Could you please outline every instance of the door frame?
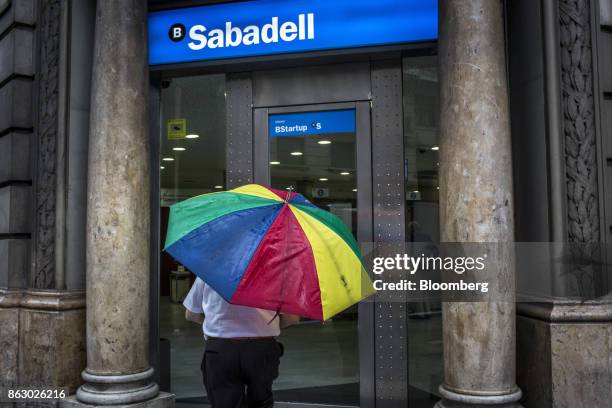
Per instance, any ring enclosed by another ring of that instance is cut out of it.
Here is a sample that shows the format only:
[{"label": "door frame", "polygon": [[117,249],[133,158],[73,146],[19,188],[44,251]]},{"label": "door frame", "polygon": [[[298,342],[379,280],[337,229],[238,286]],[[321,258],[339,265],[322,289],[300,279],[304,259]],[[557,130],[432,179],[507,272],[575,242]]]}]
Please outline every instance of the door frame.
[{"label": "door frame", "polygon": [[[268,121],[269,115],[291,113],[348,109],[355,109],[355,129],[357,186],[357,239],[359,243],[367,243],[373,241],[372,198],[372,177],[371,154],[372,137],[371,118],[371,106],[369,101],[354,101],[352,102],[336,102],[276,107],[261,107],[253,108],[253,174],[254,182],[265,185],[270,185],[270,165]],[[375,395],[374,356],[374,322],[373,303],[365,301],[358,304],[358,351],[359,357],[360,407],[373,407]],[[294,403],[300,406],[313,406],[329,407],[328,405]]]}]

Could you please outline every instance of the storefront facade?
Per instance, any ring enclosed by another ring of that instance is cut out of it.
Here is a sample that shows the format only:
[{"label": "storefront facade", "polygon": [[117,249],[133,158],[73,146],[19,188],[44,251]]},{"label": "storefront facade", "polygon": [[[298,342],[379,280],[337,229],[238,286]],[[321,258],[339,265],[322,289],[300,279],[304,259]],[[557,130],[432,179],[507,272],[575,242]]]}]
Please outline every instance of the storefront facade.
[{"label": "storefront facade", "polygon": [[[255,0],[244,2],[202,1],[171,2],[150,1],[148,9],[138,2],[100,3],[93,2],[9,2],[0,18],[1,46],[17,62],[1,82],[10,114],[2,126],[6,173],[2,186],[7,205],[0,278],[0,342],[5,345],[0,366],[1,384],[57,384],[77,393],[64,406],[150,401],[150,407],[199,400],[182,384],[200,382],[188,349],[200,339],[176,321],[177,266],[162,252],[168,205],[194,195],[254,183],[294,189],[343,219],[361,243],[448,242],[580,242],[608,248],[608,139],[611,134],[609,85],[612,7],[609,1],[444,1],[384,1],[290,2]],[[585,279],[553,269],[538,271],[546,289],[517,286],[518,304],[501,303],[494,307],[405,301],[380,297],[349,310],[331,324],[287,332],[288,353],[277,391],[281,404],[411,407],[487,404],[501,406],[605,406],[610,397],[610,311],[608,268],[601,268]],[[26,113],[20,96],[34,94]],[[191,375],[175,368],[183,363],[195,369]],[[33,334],[44,330],[44,341]]]},{"label": "storefront facade", "polygon": [[[297,3],[279,10],[282,1],[223,4],[155,11],[150,14],[150,54],[153,82],[157,82],[161,121],[160,161],[151,165],[160,168],[160,186],[165,206],[184,197],[255,182],[281,189],[291,186],[322,208],[326,208],[342,218],[362,243],[373,242],[375,233],[401,242],[409,231],[406,224],[416,221],[411,203],[405,197],[404,122],[413,128],[419,126],[417,109],[421,109],[420,131],[412,129],[408,139],[412,182],[409,192],[429,197],[415,211],[437,213],[437,63],[436,59],[437,21],[436,2],[397,3],[339,2],[328,10],[322,2]],[[407,325],[402,325],[403,312],[376,314],[371,302],[343,314],[340,320],[312,329],[300,328],[300,336],[320,339],[317,355],[298,342],[289,330],[283,337],[288,352],[281,369],[278,393],[282,401],[313,404],[374,405],[375,389],[396,393],[398,398],[408,401],[408,370]],[[254,39],[271,37],[266,55],[252,55],[246,34],[236,33],[234,26],[256,29]],[[298,53],[286,50],[294,45],[275,32],[273,25],[298,29],[289,39],[311,45],[296,45]],[[198,24],[208,27],[207,48],[189,37],[190,28]],[[222,48],[209,48],[217,27],[224,28]],[[159,282],[164,285],[171,273],[164,265],[173,262],[163,255]],[[375,341],[377,326],[387,330],[395,324],[394,336]],[[388,30],[377,35],[358,37],[370,20],[378,22],[372,32]],[[437,215],[423,217],[432,234],[438,235]],[[190,400],[186,384],[176,385],[177,401]],[[418,194],[417,166],[430,175]],[[170,138],[170,123],[185,127],[183,137]],[[170,348],[174,350],[171,324],[161,321],[159,329],[170,337]],[[394,228],[375,222],[373,218],[393,218]],[[371,208],[395,207],[391,217]],[[373,185],[393,185],[384,192],[394,196],[379,198],[383,190]],[[299,365],[310,367],[313,375],[299,374]],[[435,372],[441,381],[441,347]],[[404,102],[410,104],[410,117],[403,116]],[[160,223],[167,224],[167,211],[162,208]],[[393,171],[374,174],[374,168],[386,168]],[[441,341],[441,328],[437,321],[437,342]],[[312,378],[315,371],[331,378]],[[179,40],[169,37],[176,26]],[[170,366],[182,357],[174,353]],[[378,359],[378,382],[373,373]],[[421,375],[427,385],[431,382],[429,375]],[[421,30],[399,30],[413,25]],[[424,105],[415,103],[419,92]],[[216,53],[230,53],[218,60]],[[243,43],[228,49],[229,42],[239,43]],[[410,83],[417,85],[404,93]],[[384,306],[397,308],[393,302]]]}]

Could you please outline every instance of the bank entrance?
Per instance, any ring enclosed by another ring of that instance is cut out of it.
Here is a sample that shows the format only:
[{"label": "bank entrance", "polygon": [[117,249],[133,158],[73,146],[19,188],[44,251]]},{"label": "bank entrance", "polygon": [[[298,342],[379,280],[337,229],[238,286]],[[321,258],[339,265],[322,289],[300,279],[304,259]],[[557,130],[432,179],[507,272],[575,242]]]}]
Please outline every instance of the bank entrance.
[{"label": "bank entrance", "polygon": [[[163,246],[170,205],[196,195],[254,183],[300,192],[319,207],[335,214],[348,226],[364,249],[380,243],[401,245],[408,240],[438,242],[438,156],[437,1],[385,0],[374,2],[364,0],[304,1],[257,0],[236,2],[195,2],[195,7],[178,8],[163,3],[149,15],[149,55],[152,79],[152,107],[158,111],[153,128],[154,171],[159,187],[152,198],[158,218],[154,246]],[[409,303],[407,299],[377,297],[347,310],[324,324],[308,320],[284,331],[280,339],[286,349],[275,386],[276,400],[284,404],[431,407],[437,400],[438,387],[442,380],[442,337],[439,301],[432,299]],[[154,299],[159,303],[152,317],[152,345],[162,338],[151,360],[157,361],[161,387],[176,394],[178,403],[205,401],[200,371],[203,343],[201,328],[184,320],[181,302],[193,279],[192,274],[161,251],[153,262],[160,272],[154,275]]]},{"label": "bank entrance", "polygon": [[[159,196],[160,214],[159,243],[163,242],[170,204],[193,196],[254,182],[280,189],[294,189],[316,204],[340,217],[365,248],[373,242],[401,242],[412,240],[438,242],[437,187],[437,61],[435,55],[416,55],[371,61],[333,62],[238,72],[204,72],[196,75],[160,75],[157,79],[160,105],[159,148]],[[325,324],[308,321],[284,331],[280,339],[286,350],[275,387],[277,401],[318,405],[373,406],[377,401],[388,400],[417,407],[432,407],[442,375],[440,304],[432,299],[417,303],[378,299],[349,309]],[[159,313],[157,317],[160,338],[161,383],[177,395],[177,401],[192,402],[205,400],[199,369],[204,344],[199,326],[184,321],[180,302],[193,279],[190,273],[162,252],[159,259]]]}]

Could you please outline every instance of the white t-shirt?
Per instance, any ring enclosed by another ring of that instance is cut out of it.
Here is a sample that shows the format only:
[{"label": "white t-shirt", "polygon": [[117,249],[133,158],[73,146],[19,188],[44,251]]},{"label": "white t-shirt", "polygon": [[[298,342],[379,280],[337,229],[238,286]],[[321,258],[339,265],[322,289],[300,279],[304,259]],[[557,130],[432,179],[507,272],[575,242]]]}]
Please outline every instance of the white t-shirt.
[{"label": "white t-shirt", "polygon": [[223,299],[220,295],[199,278],[197,278],[183,302],[185,308],[194,313],[204,313],[203,331],[205,336],[224,338],[249,337],[275,337],[280,334],[279,319],[275,312],[266,310],[230,304]]}]

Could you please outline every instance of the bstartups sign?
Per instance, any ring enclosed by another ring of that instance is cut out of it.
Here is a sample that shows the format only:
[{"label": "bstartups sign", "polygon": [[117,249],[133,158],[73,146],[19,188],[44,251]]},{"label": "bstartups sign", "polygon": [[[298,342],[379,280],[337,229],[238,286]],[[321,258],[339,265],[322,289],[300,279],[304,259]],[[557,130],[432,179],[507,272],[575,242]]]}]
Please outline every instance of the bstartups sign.
[{"label": "bstartups sign", "polygon": [[151,65],[158,65],[197,61],[337,49],[431,41],[437,40],[437,0],[252,0],[153,12],[149,16],[149,55]]}]

